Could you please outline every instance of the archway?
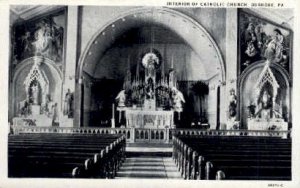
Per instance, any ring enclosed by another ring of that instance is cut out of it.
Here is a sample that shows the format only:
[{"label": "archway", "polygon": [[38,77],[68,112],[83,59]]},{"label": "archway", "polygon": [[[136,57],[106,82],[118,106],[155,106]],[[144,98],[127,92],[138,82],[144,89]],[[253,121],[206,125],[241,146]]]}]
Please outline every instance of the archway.
[{"label": "archway", "polygon": [[[249,115],[249,110],[248,108],[250,105],[255,103],[255,93],[253,89],[254,88],[258,78],[263,69],[265,65],[266,60],[257,61],[245,69],[245,70],[241,76],[239,83],[239,119],[241,123],[241,129],[247,129],[247,119]],[[278,92],[276,99],[277,103],[282,105],[281,110],[282,110],[283,118],[286,121],[290,123],[292,121],[291,112],[291,84],[291,80],[286,70],[279,65],[275,63],[270,63],[270,67],[279,85]],[[266,87],[268,87],[268,83],[266,83]]]},{"label": "archway", "polygon": [[[75,95],[76,101],[75,105],[76,113],[75,117],[78,118],[75,122],[80,122],[82,117],[84,92],[83,94],[84,87],[82,87],[84,74],[88,75],[88,77],[94,74],[95,68],[98,62],[109,47],[125,32],[129,30],[140,26],[140,27],[151,24],[166,28],[180,36],[197,54],[201,59],[201,61],[204,65],[206,72],[210,72],[212,73],[218,70],[220,77],[219,81],[221,82],[225,81],[225,66],[221,54],[217,45],[207,31],[197,22],[191,18],[177,11],[166,8],[138,8],[125,13],[114,19],[104,26],[94,35],[85,49],[79,60],[79,64],[77,72],[77,79]],[[207,77],[212,77],[216,75],[210,75]]]}]

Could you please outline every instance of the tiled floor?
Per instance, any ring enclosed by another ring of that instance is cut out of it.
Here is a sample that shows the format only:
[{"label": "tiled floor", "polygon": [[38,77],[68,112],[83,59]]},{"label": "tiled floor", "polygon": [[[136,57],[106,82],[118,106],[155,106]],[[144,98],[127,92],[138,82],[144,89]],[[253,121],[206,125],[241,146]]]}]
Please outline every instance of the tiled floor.
[{"label": "tiled floor", "polygon": [[151,178],[178,179],[182,179],[174,162],[171,157],[146,156],[140,156],[138,157],[133,157],[127,158],[118,172],[117,175],[116,179],[125,178]]}]

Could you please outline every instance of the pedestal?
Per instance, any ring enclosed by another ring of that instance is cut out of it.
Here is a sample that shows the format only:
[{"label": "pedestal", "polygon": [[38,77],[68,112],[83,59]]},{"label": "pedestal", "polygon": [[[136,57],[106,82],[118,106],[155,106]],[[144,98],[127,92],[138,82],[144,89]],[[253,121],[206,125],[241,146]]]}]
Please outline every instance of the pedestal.
[{"label": "pedestal", "polygon": [[39,115],[40,113],[40,105],[33,105],[31,106],[31,110],[33,117],[35,115]]},{"label": "pedestal", "polygon": [[111,128],[115,128],[115,119],[113,119],[115,118],[111,119]]},{"label": "pedestal", "polygon": [[227,121],[227,125],[223,126],[225,125],[221,126],[221,130],[236,130],[240,129],[240,122],[233,119],[228,119]]}]

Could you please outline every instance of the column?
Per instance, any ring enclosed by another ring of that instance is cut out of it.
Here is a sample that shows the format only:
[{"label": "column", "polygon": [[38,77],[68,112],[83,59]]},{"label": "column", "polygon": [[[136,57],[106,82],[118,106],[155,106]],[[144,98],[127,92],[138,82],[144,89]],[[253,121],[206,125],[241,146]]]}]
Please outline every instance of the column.
[{"label": "column", "polygon": [[[230,9],[226,9],[226,59],[226,87],[221,87],[221,93],[225,92],[226,99],[225,101],[221,103],[221,109],[227,109],[220,112],[224,114],[222,114],[221,117],[221,122],[227,122],[229,115],[229,102],[230,90],[233,89],[235,90],[235,94],[238,95],[237,80],[237,73],[238,53],[237,55],[238,47],[238,43],[237,45],[238,37],[238,12],[237,8],[228,8]],[[239,111],[238,107],[237,106],[237,111]],[[226,117],[223,120],[222,117]]]},{"label": "column", "polygon": [[[65,70],[62,96],[63,94],[63,101],[65,100],[65,96],[69,88],[71,92],[75,93],[75,80],[77,48],[77,43],[78,21],[78,6],[68,6],[67,22],[67,26],[66,39],[67,37],[65,52],[66,59],[65,66]],[[79,123],[75,123],[77,120],[73,123],[73,120],[66,117],[64,117],[65,121],[64,123],[71,124],[70,126],[74,126],[76,124],[75,128],[76,127],[79,127]],[[75,100],[76,102],[75,96],[74,99],[73,103],[74,109],[73,116],[76,117]]]}]

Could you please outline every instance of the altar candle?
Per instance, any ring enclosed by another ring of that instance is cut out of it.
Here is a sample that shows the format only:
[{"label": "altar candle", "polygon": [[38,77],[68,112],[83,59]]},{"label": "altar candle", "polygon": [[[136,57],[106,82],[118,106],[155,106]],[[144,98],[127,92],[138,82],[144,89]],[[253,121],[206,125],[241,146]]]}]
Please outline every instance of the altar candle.
[{"label": "altar candle", "polygon": [[112,119],[114,119],[114,102],[112,105]]}]

